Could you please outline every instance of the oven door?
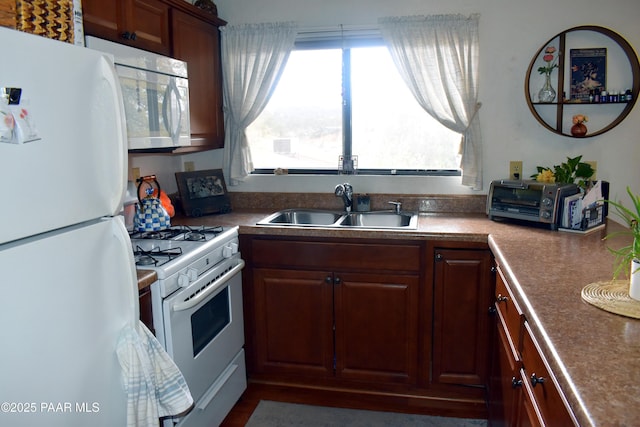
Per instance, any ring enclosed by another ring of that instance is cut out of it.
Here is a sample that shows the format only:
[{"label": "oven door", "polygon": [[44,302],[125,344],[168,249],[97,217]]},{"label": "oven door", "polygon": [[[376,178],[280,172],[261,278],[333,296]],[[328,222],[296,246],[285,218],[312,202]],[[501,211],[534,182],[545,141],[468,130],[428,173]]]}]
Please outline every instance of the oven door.
[{"label": "oven door", "polygon": [[163,309],[165,329],[166,349],[183,374],[196,403],[223,372],[244,346],[244,337],[241,270],[245,264],[238,253],[207,271],[188,286],[178,291],[163,301]]}]

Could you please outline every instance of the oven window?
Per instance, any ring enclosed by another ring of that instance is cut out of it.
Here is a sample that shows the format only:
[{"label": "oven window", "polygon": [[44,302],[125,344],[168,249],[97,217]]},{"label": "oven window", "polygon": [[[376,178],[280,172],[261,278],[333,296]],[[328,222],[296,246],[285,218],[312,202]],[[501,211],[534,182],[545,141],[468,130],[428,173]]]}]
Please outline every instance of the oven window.
[{"label": "oven window", "polygon": [[191,319],[193,346],[194,357],[198,355],[200,351],[204,349],[230,322],[229,287],[225,287],[225,289],[214,297],[192,315]]}]

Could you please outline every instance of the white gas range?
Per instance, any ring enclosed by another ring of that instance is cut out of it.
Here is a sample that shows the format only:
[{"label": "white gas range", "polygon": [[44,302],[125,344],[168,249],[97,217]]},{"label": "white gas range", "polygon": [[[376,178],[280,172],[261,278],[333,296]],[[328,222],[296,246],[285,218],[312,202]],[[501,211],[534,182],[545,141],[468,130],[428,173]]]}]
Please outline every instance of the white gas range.
[{"label": "white gas range", "polygon": [[244,266],[238,247],[238,227],[203,227],[174,226],[166,230],[147,232],[131,232],[130,236],[137,268],[156,271],[158,279],[151,287],[153,319],[157,337],[184,375],[196,405],[186,416],[165,421],[165,426],[209,426],[219,424],[233,406],[246,387],[246,374],[244,358],[244,332],[242,308],[242,289],[241,271]]}]

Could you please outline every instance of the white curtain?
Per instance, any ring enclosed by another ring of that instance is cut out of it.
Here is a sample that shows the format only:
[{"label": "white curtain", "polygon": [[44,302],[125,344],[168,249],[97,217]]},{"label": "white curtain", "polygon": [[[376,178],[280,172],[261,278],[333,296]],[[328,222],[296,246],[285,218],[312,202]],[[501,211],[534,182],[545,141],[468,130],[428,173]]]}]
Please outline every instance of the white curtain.
[{"label": "white curtain", "polygon": [[288,22],[286,23],[269,23],[226,26],[221,28],[221,50],[223,77],[223,93],[225,120],[225,137],[224,162],[229,185],[236,185],[254,169],[245,130],[259,115],[265,107],[279,79],[294,44],[298,25]]},{"label": "white curtain", "polygon": [[446,15],[395,17],[386,17],[379,20],[381,32],[397,68],[416,99],[425,110],[447,128],[462,134],[460,150],[462,175],[462,184],[478,190],[482,190],[482,146],[478,112],[480,105],[477,99],[478,87],[479,39],[478,31],[479,15],[475,14],[468,17],[457,15]]}]

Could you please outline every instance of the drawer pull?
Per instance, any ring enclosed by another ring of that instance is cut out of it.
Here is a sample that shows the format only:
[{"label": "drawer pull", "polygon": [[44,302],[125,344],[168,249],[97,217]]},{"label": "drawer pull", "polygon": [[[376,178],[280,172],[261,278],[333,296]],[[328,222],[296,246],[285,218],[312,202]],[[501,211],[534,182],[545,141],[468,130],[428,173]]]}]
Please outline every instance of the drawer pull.
[{"label": "drawer pull", "polygon": [[496,301],[499,303],[508,301],[508,297],[501,295],[503,294],[498,294],[497,298],[496,296]]},{"label": "drawer pull", "polygon": [[544,384],[545,382],[545,378],[543,377],[538,377],[534,372],[531,376],[531,383],[534,388],[537,384]]},{"label": "drawer pull", "polygon": [[520,379],[518,379],[514,376],[511,381],[512,385],[512,389],[513,387],[514,389],[522,386],[523,385],[523,381]]}]

